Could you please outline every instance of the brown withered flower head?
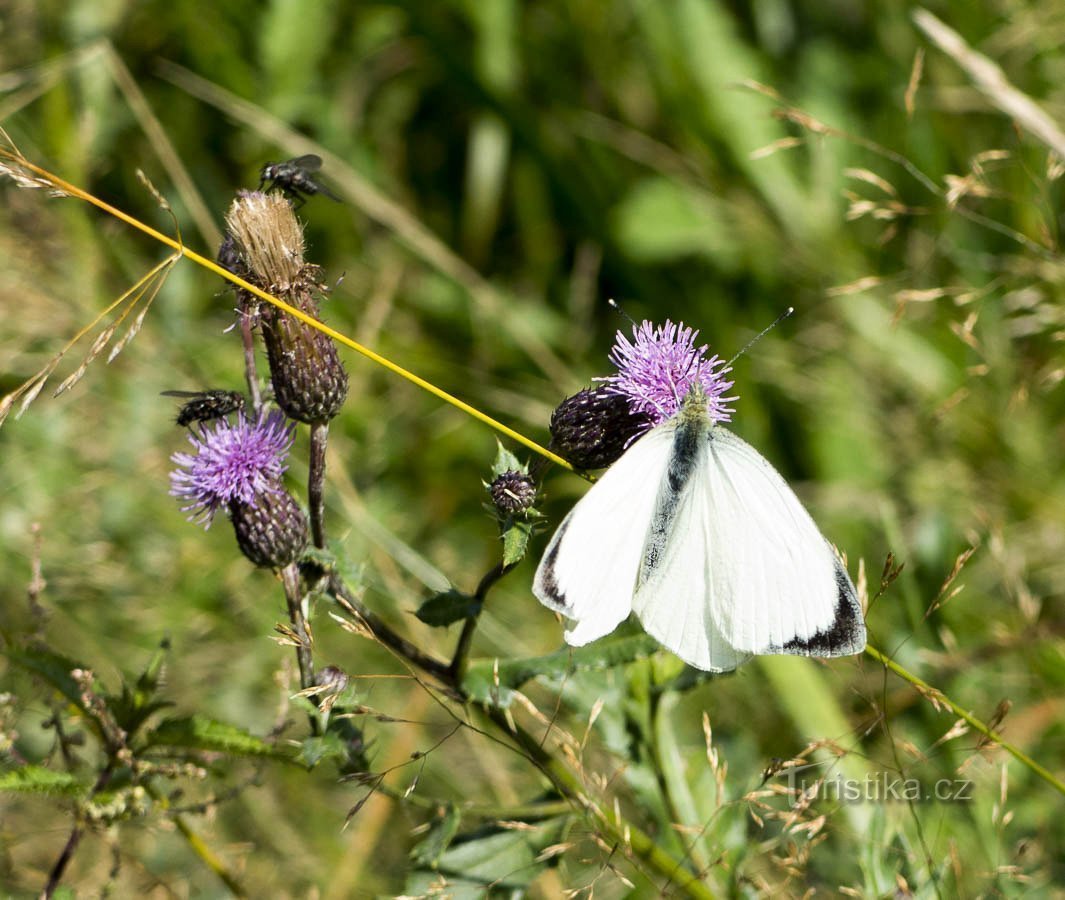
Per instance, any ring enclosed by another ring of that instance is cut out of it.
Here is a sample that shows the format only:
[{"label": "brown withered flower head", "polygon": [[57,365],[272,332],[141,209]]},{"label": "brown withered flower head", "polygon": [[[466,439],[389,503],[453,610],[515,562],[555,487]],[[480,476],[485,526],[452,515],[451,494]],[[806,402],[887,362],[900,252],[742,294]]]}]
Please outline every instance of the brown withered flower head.
[{"label": "brown withered flower head", "polygon": [[[282,299],[313,319],[319,320],[319,297],[324,289],[319,280],[319,269],[304,260],[305,247],[302,230],[289,202],[280,194],[241,190],[226,215],[227,227],[239,258],[247,270],[246,280]],[[343,405],[348,389],[348,377],[331,338],[304,322],[270,305],[263,304],[260,315],[276,402],[289,418],[308,423],[321,423],[333,418]]]}]

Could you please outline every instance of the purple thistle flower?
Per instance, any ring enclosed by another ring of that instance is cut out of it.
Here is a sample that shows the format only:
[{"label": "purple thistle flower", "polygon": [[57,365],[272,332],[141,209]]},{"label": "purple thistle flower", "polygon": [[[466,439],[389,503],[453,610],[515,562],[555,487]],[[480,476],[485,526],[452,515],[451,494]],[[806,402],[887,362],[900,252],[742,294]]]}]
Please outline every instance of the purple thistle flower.
[{"label": "purple thistle flower", "polygon": [[254,507],[261,496],[282,493],[281,476],[287,468],[284,462],[293,440],[294,423],[289,423],[280,411],[261,412],[256,422],[250,423],[242,410],[235,426],[224,420],[200,425],[199,431],[189,433],[189,439],[196,453],[174,453],[170,459],[179,467],[170,473],[171,495],[186,503],[182,511],[191,513],[188,519],[209,528],[217,511],[235,502]]},{"label": "purple thistle flower", "polygon": [[693,383],[700,382],[707,400],[707,413],[713,422],[728,422],[733,411],[728,405],[736,396],[722,396],[735,384],[724,376],[732,369],[716,355],[705,358],[709,345],[696,346],[697,330],[667,320],[663,326],[656,327],[646,320],[634,328],[632,342],[619,330],[609,357],[619,371],[614,376],[592,379],[606,383],[608,391],[626,397],[632,411],[648,418],[644,431],[676,414]]}]

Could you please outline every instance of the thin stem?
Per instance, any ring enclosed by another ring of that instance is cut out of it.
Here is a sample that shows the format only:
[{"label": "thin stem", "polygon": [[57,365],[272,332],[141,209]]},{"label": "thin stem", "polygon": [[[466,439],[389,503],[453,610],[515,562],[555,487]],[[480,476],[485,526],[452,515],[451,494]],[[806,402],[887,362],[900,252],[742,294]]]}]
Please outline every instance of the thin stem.
[{"label": "thin stem", "polygon": [[313,642],[309,635],[303,601],[298,568],[294,562],[281,569],[281,576],[287,601],[289,617],[297,640],[296,652],[300,672],[301,688],[305,690],[316,685],[313,658]]},{"label": "thin stem", "polygon": [[324,486],[326,462],[326,452],[329,426],[327,421],[311,424],[308,487],[308,499],[312,537],[315,546],[320,549],[325,549],[324,512]]},{"label": "thin stem", "polygon": [[365,625],[375,638],[411,663],[450,687],[453,683],[449,665],[425,653],[416,646],[395,632],[382,620],[364,605],[361,600],[350,591],[339,576],[333,573],[328,578],[328,592],[340,605],[347,612]]},{"label": "thin stem", "polygon": [[987,725],[975,717],[937,689],[910,672],[869,644],[865,652],[893,672],[916,687],[921,693],[935,704],[945,705],[975,730],[1000,746],[1035,774],[1041,778],[1061,794],[1065,795],[1065,783]]},{"label": "thin stem", "polygon": [[551,782],[557,791],[585,814],[611,843],[628,857],[635,857],[665,879],[667,883],[656,886],[664,896],[678,890],[697,900],[710,900],[716,895],[701,879],[701,874],[691,871],[679,860],[660,848],[651,836],[619,816],[614,819],[594,803],[575,774],[557,758],[541,745],[538,739],[518,725],[502,709],[490,708],[485,711],[493,724],[515,741],[523,752]]},{"label": "thin stem", "polygon": [[513,564],[505,566],[501,561],[482,578],[474,595],[474,609],[465,620],[448,673],[455,685],[461,685],[467,664],[473,637],[487,594],[491,587],[513,568]]},{"label": "thin stem", "polygon": [[[84,828],[80,813],[75,813],[75,823],[64,847],[52,868],[48,881],[41,895],[45,900],[52,897],[59,886],[64,873],[75,853],[81,838],[84,832]],[[104,789],[110,781],[113,771],[113,762],[109,762],[100,774],[89,795],[90,799]]]},{"label": "thin stem", "polygon": [[[174,813],[172,820],[196,856],[214,872],[235,897],[246,897],[247,893],[238,878],[214,852],[197,832],[191,826],[185,816],[179,813]],[[145,782],[145,789],[157,804],[164,808],[169,807],[169,799],[149,782]]]}]

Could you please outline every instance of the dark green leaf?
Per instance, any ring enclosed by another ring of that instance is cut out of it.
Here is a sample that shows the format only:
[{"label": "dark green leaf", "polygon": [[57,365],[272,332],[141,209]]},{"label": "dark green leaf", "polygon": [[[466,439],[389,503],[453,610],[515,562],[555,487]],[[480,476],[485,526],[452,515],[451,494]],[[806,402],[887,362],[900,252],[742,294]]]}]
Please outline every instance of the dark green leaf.
[{"label": "dark green leaf", "polygon": [[325,760],[331,759],[346,763],[349,758],[348,748],[342,738],[334,732],[328,732],[324,735],[306,738],[300,745],[299,754],[299,761],[312,768]]},{"label": "dark green leaf", "polygon": [[537,676],[557,677],[579,669],[600,669],[626,664],[654,653],[660,647],[655,640],[641,631],[635,634],[609,637],[582,648],[562,650],[545,656],[510,660],[483,659],[472,661],[461,686],[470,699],[493,706],[507,707],[512,699],[510,690]]},{"label": "dark green leaf", "polygon": [[[491,887],[494,891],[525,889],[548,864],[548,860],[538,860],[544,849],[558,842],[567,818],[561,817],[540,822],[531,830],[514,831],[486,828],[467,838],[454,842],[437,860],[437,883],[441,875],[456,879],[458,885],[464,887],[470,883],[481,884],[481,893],[473,896],[484,896],[484,888]],[[449,893],[453,893],[453,886],[449,879]]]},{"label": "dark green leaf", "polygon": [[69,675],[73,670],[86,667],[80,663],[58,654],[36,648],[8,649],[3,652],[9,660],[43,679],[70,702],[83,712],[88,712],[84,706],[81,686]]},{"label": "dark green leaf", "polygon": [[416,612],[417,619],[433,627],[444,627],[475,614],[476,608],[474,599],[454,589],[435,595],[424,602]]}]

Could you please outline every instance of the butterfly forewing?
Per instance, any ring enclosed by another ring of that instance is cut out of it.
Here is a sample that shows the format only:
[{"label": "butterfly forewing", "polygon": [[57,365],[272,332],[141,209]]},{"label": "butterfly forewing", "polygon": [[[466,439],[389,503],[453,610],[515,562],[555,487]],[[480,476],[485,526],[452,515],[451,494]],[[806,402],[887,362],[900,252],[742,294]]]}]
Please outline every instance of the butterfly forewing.
[{"label": "butterfly forewing", "polygon": [[545,605],[574,620],[565,640],[578,647],[612,631],[630,612],[639,568],[659,487],[669,459],[675,424],[670,420],[642,437],[610,468],[569,513],[554,534],[535,574],[533,593]]}]

